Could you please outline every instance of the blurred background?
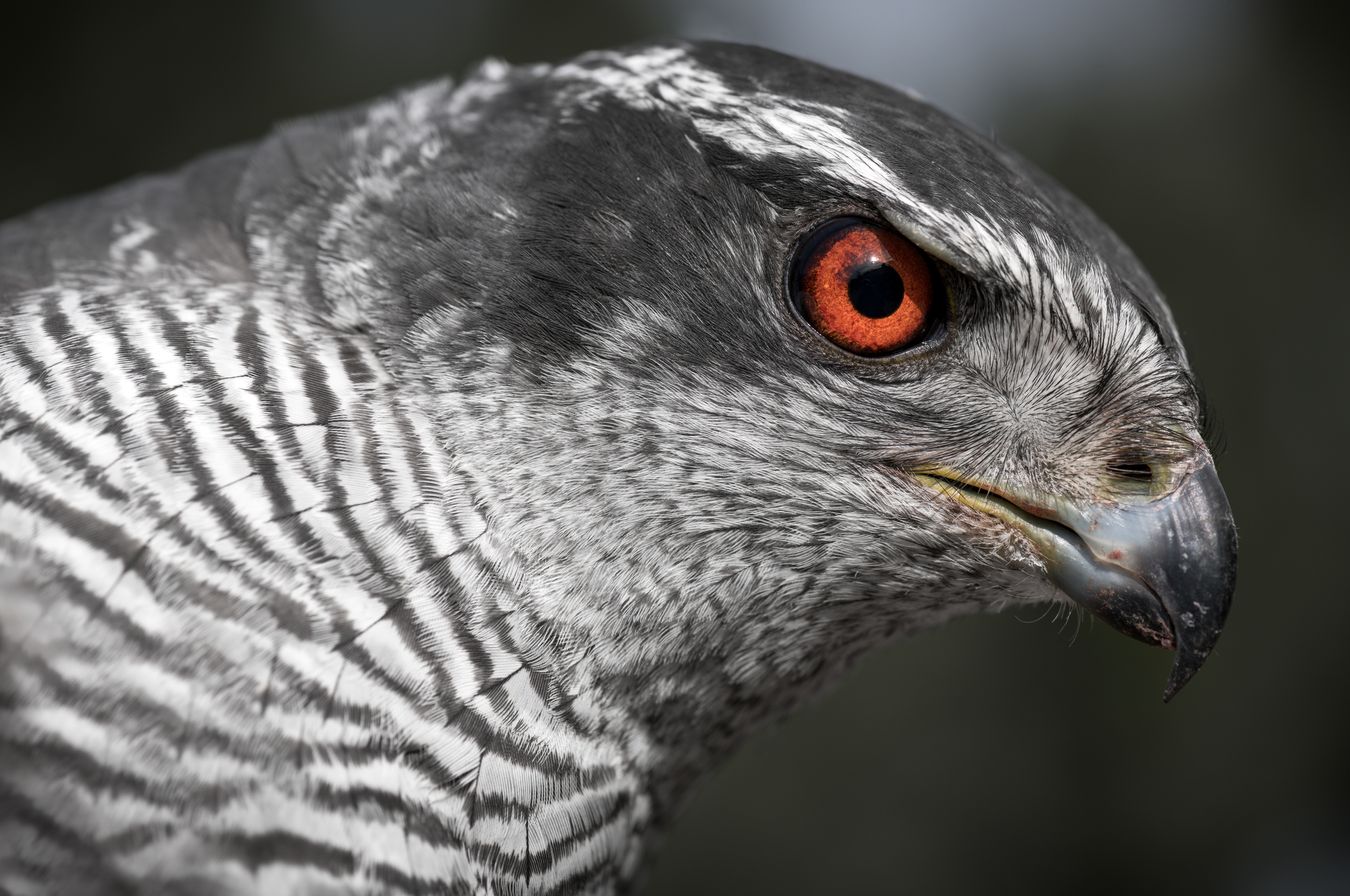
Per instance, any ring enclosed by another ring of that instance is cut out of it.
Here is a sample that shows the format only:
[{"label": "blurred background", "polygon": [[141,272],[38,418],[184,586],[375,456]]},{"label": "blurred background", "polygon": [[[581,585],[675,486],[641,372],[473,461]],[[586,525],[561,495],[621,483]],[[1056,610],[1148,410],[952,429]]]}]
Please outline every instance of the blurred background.
[{"label": "blurred background", "polygon": [[0,217],[265,133],[274,121],[360,100],[416,80],[457,73],[487,54],[515,61],[556,60],[585,49],[654,37],[711,36],[763,43],[895,84],[907,84],[1040,164],[1090,203],[1133,246],[1168,295],[1223,434],[1216,450],[1242,537],[1240,588],[1225,637],[1207,667],[1171,706],[1159,702],[1169,658],[1105,629],[1028,615],[967,619],[870,656],[839,686],[784,723],[760,734],[698,789],[652,865],[647,893],[1350,893],[1350,559],[1347,474],[1350,302],[1347,278],[1350,124],[1344,22],[1331,4],[1202,0],[882,2],[878,0],[651,0],[647,3],[484,0],[469,2],[318,0],[234,3],[35,5],[8,11],[1,46]]}]

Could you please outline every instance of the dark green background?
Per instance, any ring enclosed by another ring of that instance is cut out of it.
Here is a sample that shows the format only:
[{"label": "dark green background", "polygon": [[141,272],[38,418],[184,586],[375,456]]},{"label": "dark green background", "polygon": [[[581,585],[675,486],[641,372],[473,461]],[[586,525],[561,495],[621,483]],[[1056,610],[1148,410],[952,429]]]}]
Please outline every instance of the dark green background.
[{"label": "dark green background", "polygon": [[[1159,703],[1168,658],[1105,630],[1026,615],[969,619],[874,654],[824,699],[758,737],[698,790],[653,865],[649,893],[1097,892],[1296,894],[1350,893],[1350,694],[1347,487],[1347,173],[1350,155],[1344,25],[1302,4],[1209,3],[1190,6],[1188,31],[1176,30],[1166,5],[1154,3],[1111,50],[1112,63],[1020,80],[1014,58],[986,91],[952,90],[974,122],[1037,161],[1091,203],[1142,256],[1169,297],[1223,433],[1218,460],[1241,529],[1241,583],[1227,633],[1207,668],[1170,707]],[[0,144],[0,217],[263,133],[273,121],[365,98],[410,81],[456,72],[488,53],[517,61],[561,58],[581,49],[685,31],[689,18],[675,4],[332,2],[202,4],[7,9],[0,49],[4,104]],[[900,78],[942,99],[944,80],[1005,33],[1026,35],[1019,3],[966,4],[987,41],[967,47],[950,28],[913,65],[877,52],[890,27],[912,42],[925,36],[926,7],[906,2],[903,17],[882,3],[857,23],[859,42]],[[797,3],[741,8],[720,31],[746,40],[793,33]],[[1078,36],[1046,26],[1038,54],[1066,53]],[[816,58],[854,69],[846,41],[833,40]],[[1162,70],[1140,33],[1176,38]]]}]

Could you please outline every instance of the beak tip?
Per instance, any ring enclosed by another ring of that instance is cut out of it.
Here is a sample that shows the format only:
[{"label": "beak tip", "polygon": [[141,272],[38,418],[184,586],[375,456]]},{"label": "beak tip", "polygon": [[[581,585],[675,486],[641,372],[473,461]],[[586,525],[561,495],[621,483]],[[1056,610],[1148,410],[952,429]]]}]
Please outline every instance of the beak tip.
[{"label": "beak tip", "polygon": [[[1139,558],[1135,571],[1152,600],[1142,601],[1166,619],[1168,639],[1156,638],[1151,642],[1175,649],[1175,660],[1162,697],[1167,704],[1186,686],[1206,661],[1224,628],[1237,582],[1237,538],[1232,513],[1211,459],[1206,460],[1167,498],[1119,513],[1115,522],[1121,542],[1137,542],[1136,553]],[[1141,640],[1150,640],[1139,625],[1121,629]]]},{"label": "beak tip", "polygon": [[1177,647],[1177,655],[1170,675],[1163,693],[1163,704],[1169,703],[1192,679],[1207,659],[1210,650],[1199,651],[1183,644]]},{"label": "beak tip", "polygon": [[1164,688],[1162,702],[1168,705],[1193,676],[1195,669],[1193,668],[1188,671],[1182,671],[1179,665],[1174,667]]}]

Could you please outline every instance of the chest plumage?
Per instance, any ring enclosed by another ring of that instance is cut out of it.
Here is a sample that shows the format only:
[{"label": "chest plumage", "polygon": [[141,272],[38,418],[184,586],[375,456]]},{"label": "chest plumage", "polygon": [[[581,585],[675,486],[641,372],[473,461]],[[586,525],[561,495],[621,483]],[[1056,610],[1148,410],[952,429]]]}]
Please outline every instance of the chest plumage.
[{"label": "chest plumage", "polygon": [[614,892],[633,880],[646,831],[665,820],[688,783],[762,719],[781,713],[875,643],[958,614],[1015,601],[1076,598],[1128,633],[1179,649],[1174,689],[1193,673],[1217,636],[1232,588],[1233,526],[1198,431],[1195,397],[1168,310],[1137,262],[1106,228],[1044,176],[910,96],[762,50],[702,43],[587,55],[558,67],[485,65],[460,85],[435,82],[353,110],[285,125],[264,141],[0,226],[0,886],[12,892]]}]

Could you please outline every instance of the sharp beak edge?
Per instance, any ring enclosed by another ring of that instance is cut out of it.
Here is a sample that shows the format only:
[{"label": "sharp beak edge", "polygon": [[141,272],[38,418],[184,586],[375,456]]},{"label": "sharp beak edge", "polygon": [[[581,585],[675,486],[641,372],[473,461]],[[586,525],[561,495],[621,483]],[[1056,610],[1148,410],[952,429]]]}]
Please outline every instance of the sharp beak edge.
[{"label": "sharp beak edge", "polygon": [[1229,610],[1236,582],[1237,540],[1233,515],[1209,454],[1166,495],[1153,500],[1127,503],[1077,503],[1060,500],[1021,500],[1006,491],[993,492],[947,474],[916,476],[976,509],[990,513],[1027,535],[1044,559],[1049,577],[1058,588],[1116,629],[1143,642],[1175,650],[1176,657],[1163,697],[1167,702],[1193,677],[1216,644]]}]

